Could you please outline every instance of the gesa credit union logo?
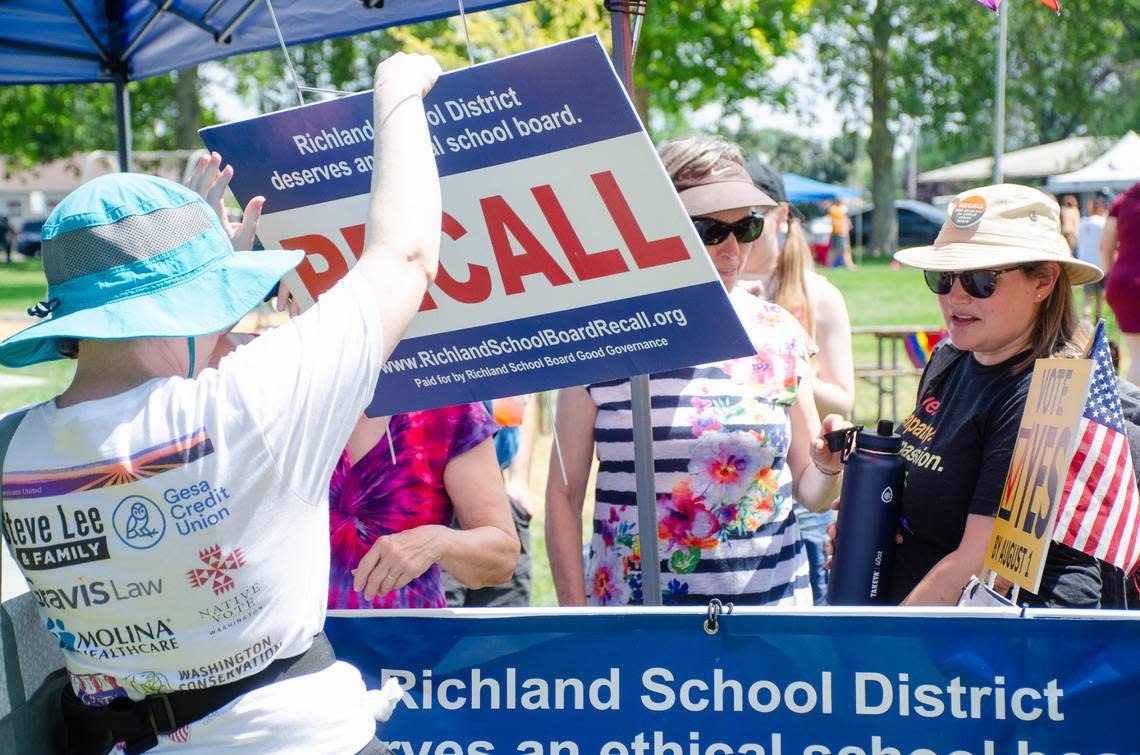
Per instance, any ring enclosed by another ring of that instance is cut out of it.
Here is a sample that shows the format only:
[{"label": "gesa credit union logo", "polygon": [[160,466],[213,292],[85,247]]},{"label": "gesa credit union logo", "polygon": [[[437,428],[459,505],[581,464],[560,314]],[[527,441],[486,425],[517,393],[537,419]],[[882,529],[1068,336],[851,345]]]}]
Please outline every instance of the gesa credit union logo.
[{"label": "gesa credit union logo", "polygon": [[166,530],[166,517],[162,510],[156,503],[141,495],[132,495],[123,499],[116,507],[112,517],[113,528],[121,541],[131,548],[142,550],[149,549],[162,540]]}]

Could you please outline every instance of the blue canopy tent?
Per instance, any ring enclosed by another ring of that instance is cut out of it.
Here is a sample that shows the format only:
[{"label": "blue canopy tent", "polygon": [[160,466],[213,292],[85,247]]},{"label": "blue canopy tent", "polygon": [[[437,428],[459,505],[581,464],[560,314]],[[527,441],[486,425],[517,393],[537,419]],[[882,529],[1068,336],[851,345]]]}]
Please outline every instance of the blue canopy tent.
[{"label": "blue canopy tent", "polygon": [[0,85],[108,82],[116,88],[119,158],[124,170],[129,163],[130,144],[128,83],[217,59],[278,46],[273,14],[286,44],[298,44],[371,30],[510,5],[524,0],[426,0],[388,3],[378,0],[277,0],[270,14],[266,0],[6,0],[0,4]]},{"label": "blue canopy tent", "polygon": [[853,201],[861,198],[861,193],[857,190],[841,186],[826,183],[792,173],[783,173],[782,177],[789,200],[792,204],[836,200]]}]

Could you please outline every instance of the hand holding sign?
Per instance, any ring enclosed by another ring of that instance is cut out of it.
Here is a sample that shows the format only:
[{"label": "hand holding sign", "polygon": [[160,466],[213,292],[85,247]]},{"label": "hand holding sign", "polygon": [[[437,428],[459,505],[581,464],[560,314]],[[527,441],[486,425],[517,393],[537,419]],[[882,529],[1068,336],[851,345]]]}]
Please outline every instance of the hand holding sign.
[{"label": "hand holding sign", "polygon": [[379,126],[397,105],[409,97],[425,97],[443,72],[435,58],[425,55],[398,52],[378,64],[374,78],[374,97]]}]

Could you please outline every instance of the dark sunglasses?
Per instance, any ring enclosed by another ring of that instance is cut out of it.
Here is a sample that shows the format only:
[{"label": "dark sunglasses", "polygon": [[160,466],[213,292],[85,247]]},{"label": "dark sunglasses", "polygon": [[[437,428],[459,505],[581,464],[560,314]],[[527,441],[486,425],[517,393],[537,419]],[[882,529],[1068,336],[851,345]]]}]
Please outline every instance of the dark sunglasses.
[{"label": "dark sunglasses", "polygon": [[997,270],[975,270],[959,272],[931,271],[924,271],[924,277],[927,285],[932,292],[939,295],[949,294],[956,279],[960,281],[965,292],[974,298],[983,299],[992,296],[996,288],[997,278],[1001,274],[1021,269],[1025,266],[1016,266]]},{"label": "dark sunglasses", "polygon": [[731,224],[710,218],[692,218],[693,223],[702,242],[707,246],[713,246],[721,243],[726,240],[731,232],[741,244],[754,241],[762,234],[764,226],[764,216],[753,212],[747,217]]}]

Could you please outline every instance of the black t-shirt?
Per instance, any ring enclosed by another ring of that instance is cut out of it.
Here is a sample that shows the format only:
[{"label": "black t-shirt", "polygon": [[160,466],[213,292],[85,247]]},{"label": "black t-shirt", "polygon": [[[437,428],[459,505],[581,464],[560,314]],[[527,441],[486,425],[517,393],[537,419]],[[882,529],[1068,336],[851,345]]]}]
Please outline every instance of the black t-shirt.
[{"label": "black t-shirt", "polygon": [[903,440],[902,453],[907,472],[902,505],[903,544],[895,550],[890,585],[889,602],[899,603],[939,561],[959,546],[969,514],[996,515],[1028,393],[1032,371],[1013,375],[1013,367],[1028,355],[1023,353],[997,365],[983,366],[969,353],[950,351],[932,358],[927,372],[952,353],[955,359],[934,381],[928,373],[923,376],[918,403],[913,413],[904,419],[899,430]]}]

